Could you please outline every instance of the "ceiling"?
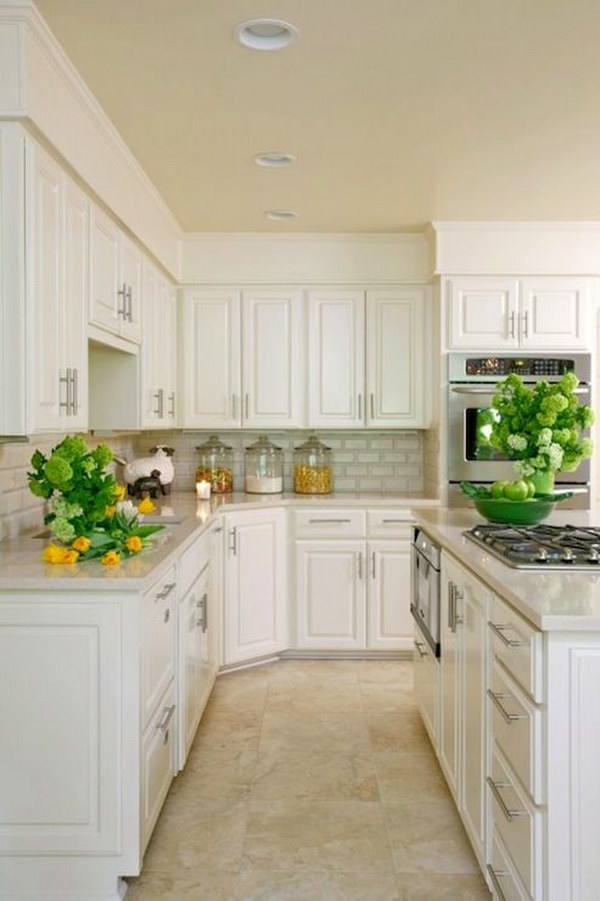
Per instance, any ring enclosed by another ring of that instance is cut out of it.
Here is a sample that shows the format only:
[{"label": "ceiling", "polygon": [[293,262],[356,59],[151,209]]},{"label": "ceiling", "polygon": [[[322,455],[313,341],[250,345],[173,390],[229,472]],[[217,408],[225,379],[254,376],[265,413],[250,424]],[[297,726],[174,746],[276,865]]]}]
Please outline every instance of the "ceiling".
[{"label": "ceiling", "polygon": [[[600,3],[596,0],[36,0],[39,10],[182,226],[187,231],[393,232],[419,229],[432,219],[600,220]],[[283,19],[298,26],[301,40],[280,52],[257,52],[236,44],[231,33],[238,22],[259,16]],[[252,155],[267,150],[285,151],[298,157],[293,168],[266,170],[255,165]],[[296,221],[272,223],[263,214],[269,209],[290,209],[300,214]]]}]

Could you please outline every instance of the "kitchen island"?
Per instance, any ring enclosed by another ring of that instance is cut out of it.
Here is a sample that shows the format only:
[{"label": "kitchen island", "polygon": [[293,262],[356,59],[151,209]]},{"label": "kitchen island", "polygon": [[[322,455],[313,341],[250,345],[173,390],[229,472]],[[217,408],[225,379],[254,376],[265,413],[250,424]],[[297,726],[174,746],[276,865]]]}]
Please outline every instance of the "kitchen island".
[{"label": "kitchen island", "polygon": [[[440,659],[435,661],[423,651],[422,635],[416,633],[415,675],[417,698],[435,750],[489,886],[498,898],[552,901],[591,901],[600,895],[600,859],[596,848],[600,829],[600,701],[600,573],[593,566],[584,571],[542,569],[533,571],[511,568],[463,534],[482,520],[474,511],[439,508],[413,511],[418,524],[442,547],[440,590]],[[554,512],[547,524],[593,526],[600,522],[600,514],[595,511]]]}]

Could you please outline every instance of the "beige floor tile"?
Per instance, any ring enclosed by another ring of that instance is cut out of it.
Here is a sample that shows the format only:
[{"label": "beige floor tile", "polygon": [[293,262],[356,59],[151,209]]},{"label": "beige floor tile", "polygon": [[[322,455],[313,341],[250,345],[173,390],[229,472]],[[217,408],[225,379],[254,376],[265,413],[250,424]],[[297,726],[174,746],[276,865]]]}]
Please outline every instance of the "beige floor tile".
[{"label": "beige floor tile", "polygon": [[413,664],[411,660],[359,660],[355,663],[358,680],[362,683],[396,684],[412,689],[413,685]]},{"label": "beige floor tile", "polygon": [[270,745],[259,753],[255,776],[250,788],[250,798],[254,800],[278,800],[291,799],[328,801],[351,800],[379,801],[379,791],[371,754],[354,753],[350,750],[333,754],[322,748],[303,748],[284,751]]},{"label": "beige floor tile", "polygon": [[238,879],[238,901],[400,901],[395,875],[391,873],[360,872],[342,873],[270,871],[243,869]]},{"label": "beige floor tile", "polygon": [[264,718],[260,738],[260,752],[267,750],[284,753],[295,750],[320,751],[325,755],[334,755],[345,752],[360,753],[370,753],[372,749],[365,719],[356,711],[348,715],[341,714],[298,718],[290,715],[267,711]]},{"label": "beige floor tile", "polygon": [[456,874],[478,874],[479,868],[470,845],[452,801],[438,802],[414,804],[393,804],[386,807],[388,830],[396,871],[401,873]]},{"label": "beige floor tile", "polygon": [[323,687],[358,682],[357,661],[345,660],[285,660],[274,666],[270,671],[269,680],[271,685],[290,683],[298,687],[316,683]]},{"label": "beige floor tile", "polygon": [[145,872],[135,880],[128,880],[129,886],[127,901],[237,901],[236,891],[237,879],[236,874],[204,869],[200,872],[165,873],[153,871]]},{"label": "beige floor tile", "polygon": [[244,845],[244,864],[254,869],[299,871],[306,870],[391,872],[393,868],[382,807],[378,802],[347,801],[319,802],[283,801],[268,802],[249,801],[246,837]]},{"label": "beige floor tile", "polygon": [[377,711],[380,714],[388,713],[398,715],[403,715],[410,711],[414,711],[414,700],[412,687],[401,684],[379,682],[360,682],[360,688],[362,709],[367,716],[373,711]]},{"label": "beige floor tile", "polygon": [[368,716],[366,720],[371,747],[375,752],[394,751],[405,751],[433,755],[431,744],[424,726],[420,717],[416,710],[409,710],[399,716],[387,713]]},{"label": "beige floor tile", "polygon": [[397,878],[400,901],[445,901],[491,901],[491,895],[481,875],[448,875],[416,874],[398,874]]},{"label": "beige floor tile", "polygon": [[432,753],[431,754],[398,751],[394,752],[376,752],[374,757],[381,798],[384,804],[397,802],[410,803],[426,803],[439,800],[449,800],[451,796],[441,770]]}]

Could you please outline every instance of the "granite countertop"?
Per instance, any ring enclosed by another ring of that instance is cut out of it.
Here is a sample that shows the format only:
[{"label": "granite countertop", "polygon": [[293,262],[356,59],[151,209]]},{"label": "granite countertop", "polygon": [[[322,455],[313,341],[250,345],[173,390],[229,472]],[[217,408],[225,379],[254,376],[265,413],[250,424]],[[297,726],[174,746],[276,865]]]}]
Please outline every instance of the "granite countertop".
[{"label": "granite countertop", "polygon": [[124,590],[133,591],[145,590],[173,564],[185,547],[212,525],[218,512],[274,507],[305,506],[350,506],[406,508],[438,504],[439,500],[419,494],[342,493],[317,496],[301,496],[291,493],[272,495],[249,495],[241,492],[223,495],[213,495],[209,501],[198,501],[193,492],[176,492],[157,501],[157,512],[145,518],[145,522],[163,522],[167,528],[157,534],[153,547],[134,557],[122,560],[118,565],[108,567],[94,560],[71,565],[55,565],[42,562],[41,555],[50,537],[38,537],[45,530],[41,521],[39,527],[14,539],[0,543],[0,590],[47,590],[51,585],[52,589],[88,591]]},{"label": "granite countertop", "polygon": [[[546,631],[600,631],[600,571],[519,570],[505,564],[464,536],[464,531],[482,522],[481,517],[473,510],[439,507],[434,509],[414,508],[415,518],[430,536],[539,629]],[[600,525],[600,508],[589,511],[573,510],[553,513],[545,522],[549,524],[591,526]]]}]

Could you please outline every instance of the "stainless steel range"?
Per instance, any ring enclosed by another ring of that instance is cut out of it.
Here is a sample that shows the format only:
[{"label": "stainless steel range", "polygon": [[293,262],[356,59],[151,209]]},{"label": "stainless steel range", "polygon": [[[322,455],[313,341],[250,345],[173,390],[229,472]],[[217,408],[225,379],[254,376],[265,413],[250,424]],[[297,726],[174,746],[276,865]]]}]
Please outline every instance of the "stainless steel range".
[{"label": "stainless steel range", "polygon": [[464,532],[465,536],[511,567],[536,570],[567,570],[588,571],[594,569],[600,570],[600,527],[583,527],[567,525],[561,526],[540,524],[536,526],[528,527],[482,524]]}]

